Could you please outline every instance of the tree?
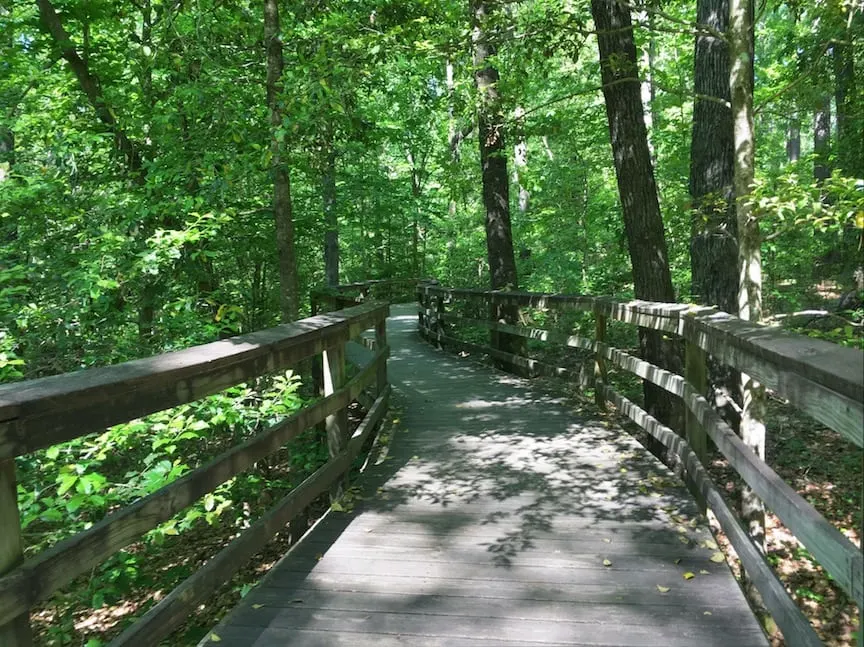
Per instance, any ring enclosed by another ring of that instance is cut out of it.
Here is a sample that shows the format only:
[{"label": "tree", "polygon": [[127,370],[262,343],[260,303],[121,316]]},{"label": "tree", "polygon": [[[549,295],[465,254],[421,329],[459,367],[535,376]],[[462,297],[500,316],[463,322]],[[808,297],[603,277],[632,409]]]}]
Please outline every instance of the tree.
[{"label": "tree", "polygon": [[[631,18],[629,8],[615,0],[592,0],[591,8],[596,28],[607,118],[616,172],[617,182],[631,262],[635,296],[640,299],[667,302],[675,301],[664,230],[644,118]],[[681,369],[680,351],[664,341],[660,333],[640,328],[639,334],[642,357],[653,364],[673,370]],[[681,429],[681,413],[674,408],[671,396],[662,389],[644,381],[645,406],[648,412],[662,422]]]},{"label": "tree", "polygon": [[[734,130],[735,153],[734,182],[738,227],[739,249],[738,261],[739,275],[738,316],[744,320],[759,322],[762,317],[762,280],[761,239],[758,220],[750,200],[755,172],[755,147],[753,101],[753,82],[754,12],[752,0],[730,0],[729,40],[730,44],[730,88]],[[764,387],[751,377],[741,373],[741,392],[742,408],[740,431],[743,442],[763,460],[765,459],[765,428],[764,419],[765,397]],[[741,514],[753,541],[765,551],[764,508],[758,496],[749,487],[742,490]]]},{"label": "tree", "polygon": [[[697,0],[697,20],[700,30],[696,35],[694,85],[695,95],[690,156],[690,178],[689,187],[692,203],[690,257],[692,297],[697,303],[716,306],[728,313],[737,313],[738,279],[737,225],[733,195],[734,163],[734,137],[730,98],[728,45],[725,38],[729,19],[729,0]],[[740,379],[737,372],[720,363],[711,362],[710,379],[719,403],[724,401],[727,419],[732,417],[728,400],[737,392]]]},{"label": "tree", "polygon": [[267,76],[266,80],[267,100],[272,130],[271,149],[271,170],[273,181],[273,191],[272,208],[275,225],[279,275],[279,285],[281,321],[286,322],[294,321],[298,317],[299,301],[296,256],[294,246],[293,206],[285,142],[286,134],[281,106],[283,64],[282,43],[280,39],[280,19],[277,0],[264,0],[264,33],[267,56]]},{"label": "tree", "polygon": [[[472,37],[476,88],[479,96],[477,114],[479,148],[482,173],[482,192],[485,211],[485,222],[487,253],[491,289],[518,289],[518,283],[513,244],[510,214],[509,181],[504,134],[504,117],[498,85],[499,74],[492,61],[496,53],[490,29],[494,0],[475,0],[472,9],[474,18]],[[493,345],[507,352],[517,352],[521,346],[521,338],[510,334],[493,333]],[[498,306],[493,314],[495,320],[516,324],[518,309],[508,306]]]}]

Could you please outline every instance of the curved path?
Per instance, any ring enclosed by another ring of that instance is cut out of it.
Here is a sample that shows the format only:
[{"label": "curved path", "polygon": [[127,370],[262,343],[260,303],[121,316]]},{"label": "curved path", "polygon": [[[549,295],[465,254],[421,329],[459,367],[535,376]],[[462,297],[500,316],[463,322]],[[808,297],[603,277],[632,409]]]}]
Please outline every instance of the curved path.
[{"label": "curved path", "polygon": [[726,564],[710,560],[717,553],[708,528],[682,484],[626,433],[590,411],[580,411],[529,382],[433,349],[416,335],[416,306],[393,306],[388,332],[392,353],[388,372],[396,390],[397,422],[387,459],[368,470],[362,481],[366,496],[350,513],[329,513],[201,644],[244,647],[427,646],[605,645],[723,647],[767,646],[767,642]]}]

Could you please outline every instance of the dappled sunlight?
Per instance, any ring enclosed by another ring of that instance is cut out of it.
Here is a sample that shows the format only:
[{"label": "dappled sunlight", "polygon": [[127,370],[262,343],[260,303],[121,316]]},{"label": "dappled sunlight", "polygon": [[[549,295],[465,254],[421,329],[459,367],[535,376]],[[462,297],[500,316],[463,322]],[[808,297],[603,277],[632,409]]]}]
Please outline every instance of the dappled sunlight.
[{"label": "dappled sunlight", "polygon": [[[611,644],[764,645],[764,639],[726,565],[711,559],[718,547],[683,484],[630,436],[601,417],[575,411],[559,396],[542,392],[541,386],[439,351],[418,338],[413,305],[394,306],[388,323],[389,375],[404,403],[386,460],[367,471],[361,495],[350,514],[330,513],[215,632],[245,630],[241,645],[340,632],[383,638],[395,634],[414,644],[455,644],[464,639],[495,641],[505,634],[510,641],[572,643],[600,640]],[[359,356],[367,350],[357,347],[349,351]]]}]

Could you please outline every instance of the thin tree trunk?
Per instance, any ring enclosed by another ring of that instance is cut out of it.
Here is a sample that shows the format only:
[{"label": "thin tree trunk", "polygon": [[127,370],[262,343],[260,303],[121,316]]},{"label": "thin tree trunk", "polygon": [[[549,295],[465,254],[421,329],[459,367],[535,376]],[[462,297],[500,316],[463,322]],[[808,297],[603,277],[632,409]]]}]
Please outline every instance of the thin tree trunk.
[{"label": "thin tree trunk", "polygon": [[[836,138],[839,166],[846,175],[853,175],[858,177],[857,172],[862,168],[859,162],[862,155],[862,144],[860,140],[856,143],[855,130],[854,99],[857,95],[855,79],[853,48],[846,42],[835,42],[832,53],[834,66],[835,87],[836,125]],[[847,29],[846,38],[851,40],[851,34]]]},{"label": "thin tree trunk", "polygon": [[142,171],[143,159],[138,146],[128,136],[115,117],[114,113],[106,103],[98,78],[90,70],[86,62],[78,53],[72,44],[71,38],[65,29],[50,0],[36,0],[41,21],[52,38],[77,79],[82,90],[86,95],[98,118],[114,136],[116,149],[122,154],[129,170],[139,177],[139,182],[143,181]]},{"label": "thin tree trunk", "polygon": [[513,180],[518,188],[518,207],[520,216],[525,217],[528,211],[530,198],[530,194],[525,183],[525,173],[527,169],[527,144],[524,132],[524,109],[518,106],[514,112],[515,122],[517,130],[516,135],[516,142],[514,146],[514,163]]},{"label": "thin tree trunk", "polygon": [[[734,128],[735,156],[734,179],[739,241],[739,281],[738,314],[744,320],[759,321],[762,315],[761,240],[758,222],[749,199],[755,173],[754,158],[755,146],[753,112],[753,0],[730,0],[730,85]],[[741,373],[742,409],[740,432],[744,443],[764,461],[765,455],[765,430],[764,419],[765,397],[764,388],[750,376]],[[751,489],[745,487],[742,491],[741,513],[752,539],[761,550],[765,550],[764,508],[761,501]],[[748,581],[748,591],[755,594],[755,587]]]},{"label": "thin tree trunk", "polygon": [[273,180],[273,213],[275,224],[279,274],[280,315],[283,323],[297,320],[299,309],[299,294],[296,257],[294,242],[293,208],[291,196],[290,178],[285,149],[284,132],[280,133],[283,118],[280,97],[282,90],[283,56],[280,34],[281,27],[277,0],[264,0],[264,14],[265,42],[267,50],[267,75],[266,79],[267,103],[270,114],[271,136],[271,172]]},{"label": "thin tree trunk", "polygon": [[[689,186],[693,209],[691,219],[691,296],[697,303],[716,306],[728,313],[737,313],[738,281],[737,223],[733,197],[734,165],[734,138],[732,113],[730,108],[729,55],[727,41],[710,33],[701,32],[695,38],[695,101],[694,105]],[[739,388],[740,374],[722,363],[710,362],[710,381],[717,405],[722,409],[727,420],[736,420],[731,401]],[[715,33],[727,33],[729,17],[729,0],[697,0],[697,23],[710,28]]]},{"label": "thin tree trunk", "polygon": [[820,101],[816,108],[814,116],[814,129],[813,133],[815,158],[814,165],[814,178],[819,185],[831,176],[830,159],[830,139],[831,103],[829,95],[825,95]]},{"label": "thin tree trunk", "polygon": [[787,126],[786,137],[786,146],[787,160],[790,162],[796,162],[800,159],[801,147],[800,121],[797,114],[793,114],[789,119]]},{"label": "thin tree trunk", "polygon": [[15,137],[12,129],[3,124],[0,124],[0,183],[8,179],[12,172],[15,164]]},{"label": "thin tree trunk", "polygon": [[[617,179],[632,267],[635,295],[639,299],[668,302],[675,301],[663,225],[647,137],[637,69],[636,51],[629,8],[615,0],[592,0],[591,8],[597,31],[604,96]],[[639,334],[642,357],[654,364],[680,373],[683,362],[680,349],[664,341],[661,333],[640,327]],[[664,423],[678,429],[683,429],[683,412],[673,405],[672,397],[662,389],[644,381],[645,406],[649,413]]]},{"label": "thin tree trunk", "polygon": [[333,287],[339,285],[339,243],[338,220],[336,208],[336,152],[332,141],[332,137],[328,134],[325,142],[324,165],[322,176],[322,194],[325,228],[324,250],[325,272],[326,285]]},{"label": "thin tree trunk", "polygon": [[[499,73],[488,60],[496,54],[496,48],[489,38],[488,27],[491,16],[492,3],[482,0],[476,0],[472,7],[474,21],[472,35],[475,82],[479,96],[478,109],[478,128],[480,157],[482,172],[483,200],[486,214],[485,223],[488,261],[492,289],[518,289],[518,284],[512,236],[509,201],[509,179],[504,134],[504,118],[498,89]],[[521,338],[510,334],[492,332],[492,345],[506,352],[520,354],[523,346]],[[510,306],[495,306],[492,313],[494,320],[515,324],[518,318],[518,308]]]}]

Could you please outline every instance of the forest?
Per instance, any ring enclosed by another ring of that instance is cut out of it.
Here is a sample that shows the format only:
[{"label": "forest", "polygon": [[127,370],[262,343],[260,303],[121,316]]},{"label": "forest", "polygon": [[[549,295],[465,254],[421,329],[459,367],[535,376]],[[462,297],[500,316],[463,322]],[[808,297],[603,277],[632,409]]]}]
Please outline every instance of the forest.
[{"label": "forest", "polygon": [[[113,364],[250,332],[310,315],[312,289],[370,279],[433,277],[445,286],[540,291],[711,305],[736,315],[851,347],[864,348],[864,46],[864,4],[859,0],[434,0],[368,1],[2,0],[0,4],[0,384]],[[290,371],[18,459],[18,500],[27,552],[47,549],[115,508],[156,490],[262,425],[296,409],[311,396],[301,376]],[[313,434],[299,438],[285,473],[265,464],[224,486],[75,583],[33,615],[36,644],[101,646],[197,562],[172,563],[173,543],[185,537],[191,554],[257,513],[233,504],[243,493],[284,490],[326,458],[326,449]],[[771,402],[768,412],[787,426],[786,445],[767,448],[828,517],[855,533],[860,526],[860,460],[843,456],[830,474],[816,466],[824,440]],[[853,645],[857,634],[854,605],[837,589],[804,576],[789,585],[830,645]],[[659,335],[634,337],[630,343],[661,366],[675,364],[676,352]],[[170,645],[193,644],[220,611],[208,608]],[[774,556],[795,570],[818,572],[805,550],[787,547]],[[244,594],[256,576],[254,567],[230,587],[226,601]],[[738,378],[718,373],[711,376],[720,391]],[[519,312],[501,310],[497,316],[513,322]]]}]

